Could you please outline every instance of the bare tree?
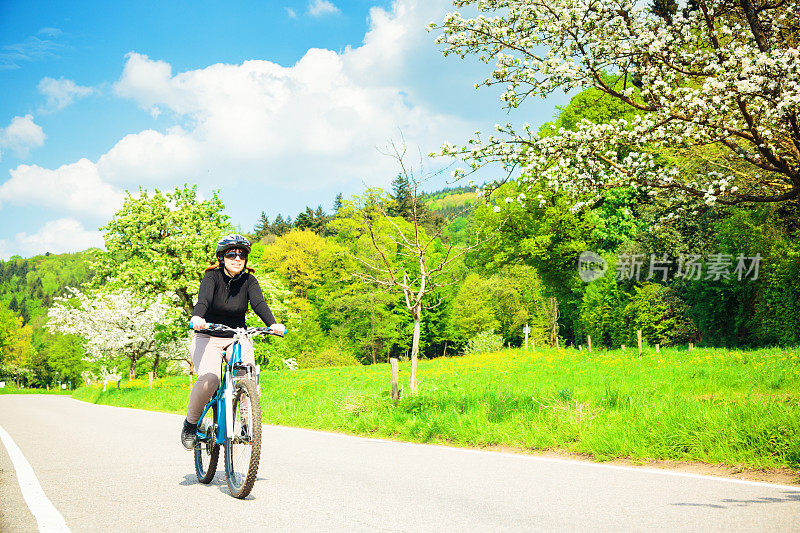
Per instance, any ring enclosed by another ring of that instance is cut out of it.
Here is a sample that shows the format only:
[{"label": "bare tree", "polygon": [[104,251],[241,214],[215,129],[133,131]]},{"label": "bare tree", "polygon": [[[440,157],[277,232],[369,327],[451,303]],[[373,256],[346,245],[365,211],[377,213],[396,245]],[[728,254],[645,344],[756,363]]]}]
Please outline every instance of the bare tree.
[{"label": "bare tree", "polygon": [[457,259],[486,241],[490,237],[475,235],[475,241],[467,245],[456,246],[453,242],[444,242],[441,235],[448,225],[447,221],[427,228],[423,224],[427,211],[420,201],[418,193],[422,182],[436,175],[441,171],[426,175],[421,170],[417,176],[406,164],[406,148],[403,143],[399,146],[392,142],[388,154],[398,162],[401,177],[407,180],[411,191],[411,212],[409,218],[393,217],[388,212],[388,206],[372,191],[357,209],[366,235],[375,254],[372,258],[356,257],[363,270],[351,274],[364,282],[392,291],[402,292],[407,309],[412,317],[414,324],[411,358],[410,390],[413,395],[417,393],[417,362],[419,350],[422,313],[439,305],[441,301],[428,304],[426,297],[437,287],[451,284],[450,271]]}]

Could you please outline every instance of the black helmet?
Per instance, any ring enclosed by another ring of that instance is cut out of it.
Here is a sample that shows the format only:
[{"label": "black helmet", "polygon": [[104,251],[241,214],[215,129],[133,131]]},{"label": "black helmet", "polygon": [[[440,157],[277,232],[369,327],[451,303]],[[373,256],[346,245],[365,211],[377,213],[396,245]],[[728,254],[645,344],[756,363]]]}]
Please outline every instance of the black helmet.
[{"label": "black helmet", "polygon": [[247,254],[249,254],[251,249],[251,244],[249,240],[243,236],[238,234],[231,234],[223,237],[218,241],[216,249],[216,256],[220,258],[229,250],[237,248],[244,249]]}]

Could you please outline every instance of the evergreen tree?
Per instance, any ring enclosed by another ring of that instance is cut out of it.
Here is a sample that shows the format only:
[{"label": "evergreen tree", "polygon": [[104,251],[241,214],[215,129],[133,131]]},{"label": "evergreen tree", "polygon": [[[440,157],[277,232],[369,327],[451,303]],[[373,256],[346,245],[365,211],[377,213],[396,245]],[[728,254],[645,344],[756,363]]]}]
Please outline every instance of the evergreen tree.
[{"label": "evergreen tree", "polygon": [[287,233],[291,228],[291,217],[284,219],[282,215],[278,214],[275,219],[272,225],[272,233],[279,237]]},{"label": "evergreen tree", "polygon": [[327,224],[332,217],[328,216],[322,209],[320,204],[314,212],[313,227],[313,231],[318,234],[324,236],[328,234],[327,228]]},{"label": "evergreen tree", "polygon": [[336,216],[340,213],[339,212],[343,205],[343,197],[342,193],[338,193],[335,198],[333,209],[333,215]]},{"label": "evergreen tree", "polygon": [[392,182],[392,193],[391,195],[392,201],[388,207],[387,212],[390,216],[400,216],[409,221],[413,220],[412,202],[413,204],[412,192],[408,178],[403,174],[399,174]]},{"label": "evergreen tree", "polygon": [[314,221],[314,213],[310,207],[306,207],[306,210],[298,215],[295,220],[294,227],[298,229],[313,229]]},{"label": "evergreen tree", "polygon": [[262,211],[259,219],[254,228],[254,232],[258,238],[260,238],[272,232],[268,217],[264,211]]}]

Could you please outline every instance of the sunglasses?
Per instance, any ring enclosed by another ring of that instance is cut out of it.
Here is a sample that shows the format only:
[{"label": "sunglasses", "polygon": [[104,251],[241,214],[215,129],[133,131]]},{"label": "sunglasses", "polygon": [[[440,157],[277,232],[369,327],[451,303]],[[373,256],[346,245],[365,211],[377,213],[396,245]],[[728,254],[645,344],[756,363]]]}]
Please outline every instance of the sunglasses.
[{"label": "sunglasses", "polygon": [[246,252],[234,251],[229,251],[224,254],[224,258],[232,259],[236,258],[247,259],[248,254]]}]

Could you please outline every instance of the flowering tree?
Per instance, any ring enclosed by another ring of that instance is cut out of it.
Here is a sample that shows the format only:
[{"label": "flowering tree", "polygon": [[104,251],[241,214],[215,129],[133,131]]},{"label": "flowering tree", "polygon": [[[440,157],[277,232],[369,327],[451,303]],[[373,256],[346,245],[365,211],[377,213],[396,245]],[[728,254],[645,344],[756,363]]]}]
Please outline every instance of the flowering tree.
[{"label": "flowering tree", "polygon": [[52,332],[77,335],[86,339],[87,358],[91,361],[99,361],[112,356],[123,356],[130,360],[129,378],[134,380],[137,362],[144,357],[157,355],[163,348],[164,343],[157,338],[159,327],[170,320],[175,308],[162,295],[149,300],[134,295],[131,291],[119,290],[108,293],[96,292],[87,294],[69,286],[65,295],[56,299],[49,311],[47,327]]},{"label": "flowering tree", "polygon": [[[650,8],[636,0],[454,0],[455,7],[476,6],[481,15],[464,19],[460,13],[449,13],[441,25],[429,25],[442,30],[436,42],[445,44],[444,55],[477,54],[484,62],[495,61],[494,71],[482,85],[506,84],[502,99],[510,109],[519,107],[529,97],[593,87],[629,106],[636,115],[602,124],[581,121],[573,131],[562,130],[540,137],[526,123],[520,130],[509,124],[495,127],[500,133],[484,139],[480,135],[461,148],[445,144],[441,153],[463,157],[474,171],[489,162],[500,162],[509,171],[522,166],[522,178],[571,193],[578,207],[609,188],[635,186],[672,200],[698,198],[708,203],[778,202],[800,197],[800,53],[797,42],[800,26],[800,4],[795,0],[691,0],[685,6],[669,0],[656,0]],[[708,166],[703,173],[683,174],[663,154],[675,149],[693,149],[696,156],[708,158]]]},{"label": "flowering tree", "polygon": [[223,204],[215,192],[209,200],[198,199],[196,187],[183,186],[165,194],[157,190],[152,194],[140,189],[138,196],[129,195],[123,206],[103,229],[107,251],[100,255],[96,271],[96,282],[134,291],[139,294],[152,296],[169,293],[174,293],[186,319],[190,318],[204,269],[214,260],[216,242],[223,233],[230,229],[226,216],[222,214]]}]

